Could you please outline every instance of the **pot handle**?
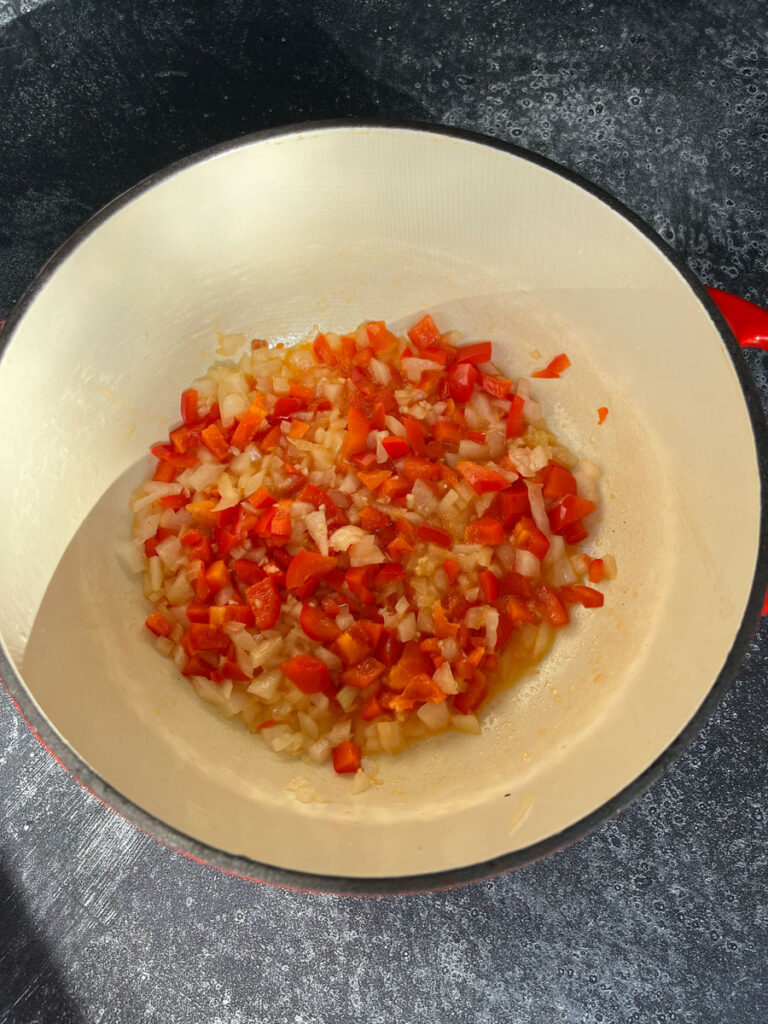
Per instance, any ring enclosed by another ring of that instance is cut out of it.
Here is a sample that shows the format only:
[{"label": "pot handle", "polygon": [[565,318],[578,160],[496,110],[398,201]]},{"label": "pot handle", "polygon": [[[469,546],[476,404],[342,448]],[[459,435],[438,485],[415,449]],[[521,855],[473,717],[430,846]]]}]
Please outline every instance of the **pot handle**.
[{"label": "pot handle", "polygon": [[768,351],[768,311],[748,301],[716,288],[707,287],[707,291],[717,306],[740,346],[745,347],[753,347]]},{"label": "pot handle", "polygon": [[[722,290],[707,287],[707,291],[717,306],[741,347],[755,347],[768,352],[768,312],[754,304]],[[768,591],[762,609],[762,615],[768,615]]]}]

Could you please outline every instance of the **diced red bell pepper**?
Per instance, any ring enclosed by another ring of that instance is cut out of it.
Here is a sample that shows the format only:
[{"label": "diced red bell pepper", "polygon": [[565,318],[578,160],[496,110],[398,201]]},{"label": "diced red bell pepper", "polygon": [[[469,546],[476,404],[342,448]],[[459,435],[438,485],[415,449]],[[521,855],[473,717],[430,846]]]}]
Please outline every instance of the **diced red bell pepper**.
[{"label": "diced red bell pepper", "polygon": [[231,454],[230,446],[215,423],[214,422],[201,431],[200,437],[203,443],[219,462],[226,462],[229,458]]},{"label": "diced red bell pepper", "polygon": [[152,480],[158,482],[169,483],[173,481],[177,474],[177,468],[171,462],[165,461],[159,461],[153,475]]},{"label": "diced red bell pepper", "polygon": [[331,690],[331,680],[328,666],[318,658],[301,653],[280,664],[280,668],[289,680],[305,694],[310,694]]},{"label": "diced red bell pepper", "polygon": [[472,714],[479,706],[486,697],[488,690],[486,677],[481,671],[475,670],[464,692],[455,695],[453,701],[455,710],[461,714]]},{"label": "diced red bell pepper", "polygon": [[449,369],[447,378],[448,382],[448,389],[451,397],[455,402],[463,404],[471,399],[475,385],[479,378],[479,374],[474,365],[465,362],[456,364]]},{"label": "diced red bell pepper", "polygon": [[366,330],[371,347],[377,355],[390,349],[397,344],[398,338],[388,330],[384,321],[373,321],[366,324]]},{"label": "diced red bell pepper", "polygon": [[486,341],[463,346],[458,349],[457,358],[457,364],[471,364],[475,365],[487,363],[492,359],[492,342]]},{"label": "diced red bell pepper", "polygon": [[534,372],[531,377],[540,378],[559,378],[561,373],[571,365],[569,358],[564,352],[555,357],[544,369]]},{"label": "diced red bell pepper", "polygon": [[504,598],[504,607],[508,620],[512,626],[516,626],[522,623],[529,623],[533,624],[537,622],[537,617],[525,602],[522,597],[511,594]]},{"label": "diced red bell pepper", "polygon": [[420,349],[438,345],[441,340],[441,334],[430,315],[426,314],[421,320],[409,329],[407,333],[410,340]]},{"label": "diced red bell pepper", "polygon": [[545,471],[542,491],[544,499],[559,499],[568,494],[577,494],[577,483],[575,477],[565,468],[555,463],[550,463]]},{"label": "diced red bell pepper", "polygon": [[499,597],[499,584],[498,579],[492,571],[488,570],[482,570],[479,575],[479,579],[485,602],[489,604],[494,602]]},{"label": "diced red bell pepper", "polygon": [[384,709],[379,701],[378,696],[374,694],[365,702],[360,711],[360,718],[364,721],[372,721],[379,717],[384,713]]},{"label": "diced red bell pepper", "polygon": [[209,623],[209,617],[210,605],[199,601],[192,601],[187,605],[186,612],[186,617],[190,622],[201,623]]},{"label": "diced red bell pepper", "polygon": [[161,507],[176,510],[186,507],[190,497],[183,492],[176,493],[178,494],[165,495],[156,501]]},{"label": "diced red bell pepper", "polygon": [[481,494],[502,491],[510,487],[512,483],[501,474],[485,466],[471,462],[458,462],[456,467],[459,472],[470,485],[476,493]]},{"label": "diced red bell pepper", "polygon": [[604,422],[609,412],[608,408],[604,406],[598,408],[598,425],[602,425]]},{"label": "diced red bell pepper", "polygon": [[192,468],[198,464],[199,460],[194,454],[188,453],[179,453],[173,445],[169,444],[158,444],[152,446],[150,450],[152,455],[159,460],[170,462],[178,469]]},{"label": "diced red bell pepper", "polygon": [[506,438],[513,439],[522,436],[525,428],[523,416],[524,399],[519,395],[513,395],[510,400],[510,407],[507,418],[506,425]]},{"label": "diced red bell pepper", "polygon": [[338,558],[331,556],[326,556],[313,552],[302,550],[291,561],[286,573],[286,588],[294,589],[314,578],[319,578],[325,575],[336,567],[338,563]]},{"label": "diced red bell pepper", "polygon": [[351,740],[347,740],[332,749],[332,754],[334,769],[338,774],[348,774],[355,773],[360,769],[362,753],[361,748]]},{"label": "diced red bell pepper", "polygon": [[466,435],[466,439],[479,444],[485,444],[488,435],[484,432],[472,430],[467,430]]},{"label": "diced red bell pepper", "polygon": [[509,489],[499,493],[490,509],[500,520],[505,529],[510,529],[522,515],[530,515],[531,510],[528,489],[525,483],[517,480]]},{"label": "diced red bell pepper", "polygon": [[221,629],[227,622],[239,622],[246,626],[253,626],[255,621],[253,612],[250,606],[241,604],[229,604],[225,605],[210,605],[209,610],[208,622],[211,627]]},{"label": "diced red bell pepper", "polygon": [[266,417],[266,409],[261,397],[257,396],[241,417],[231,437],[231,445],[243,451],[253,439],[260,428]]},{"label": "diced red bell pepper", "polygon": [[473,521],[466,526],[464,535],[467,543],[483,545],[497,545],[503,543],[505,539],[503,527],[499,521],[488,516],[484,516]]},{"label": "diced red bell pepper", "polygon": [[371,430],[383,430],[386,425],[386,409],[384,403],[380,401],[375,403],[372,414],[370,418],[369,423]]},{"label": "diced red bell pepper", "polygon": [[396,537],[387,547],[387,553],[391,559],[396,560],[406,554],[412,553],[415,549],[404,537]]},{"label": "diced red bell pepper", "polygon": [[279,620],[281,605],[280,597],[275,581],[268,576],[246,588],[246,598],[254,614],[255,623],[259,630],[263,631],[273,628]]},{"label": "diced red bell pepper", "polygon": [[419,650],[418,642],[409,641],[405,646],[399,660],[391,669],[389,679],[389,685],[393,690],[403,691],[411,679],[420,674],[432,675],[432,665],[430,657]]},{"label": "diced red bell pepper", "polygon": [[458,443],[462,440],[463,432],[461,425],[450,420],[439,420],[434,425],[434,436],[436,441],[444,443]]},{"label": "diced red bell pepper", "polygon": [[365,506],[359,510],[360,524],[362,528],[371,533],[377,533],[391,525],[391,521],[389,517],[379,510],[370,506]]},{"label": "diced red bell pepper", "polygon": [[603,559],[599,558],[592,559],[589,566],[588,575],[590,582],[599,583],[603,581],[605,574],[605,569]]},{"label": "diced red bell pepper", "polygon": [[567,527],[580,521],[595,510],[595,504],[574,494],[567,494],[549,511],[548,516],[551,528],[554,533],[560,533]]},{"label": "diced red bell pepper", "polygon": [[311,639],[323,643],[329,643],[334,641],[340,636],[341,631],[333,619],[329,617],[316,605],[304,604],[300,616],[300,624],[302,629]]},{"label": "diced red bell pepper", "polygon": [[357,477],[365,487],[374,492],[387,480],[393,475],[391,470],[383,469],[371,472],[365,472],[358,471]]},{"label": "diced red bell pepper", "polygon": [[369,421],[360,410],[353,406],[349,410],[347,416],[347,436],[345,444],[344,454],[348,457],[367,448],[367,443],[370,430]]},{"label": "diced red bell pepper", "polygon": [[186,389],[181,396],[181,416],[184,424],[188,426],[199,421],[198,400],[198,392],[194,389]]},{"label": "diced red bell pepper", "polygon": [[394,630],[390,630],[384,629],[375,649],[375,655],[378,661],[382,662],[386,666],[390,668],[398,662],[402,654],[404,645]]},{"label": "diced red bell pepper", "polygon": [[364,604],[371,605],[375,604],[375,596],[369,588],[378,570],[376,565],[352,567],[345,572],[345,584],[349,591]]},{"label": "diced red bell pepper", "polygon": [[562,533],[563,538],[567,544],[577,544],[588,537],[588,532],[581,522],[576,522],[565,528]]},{"label": "diced red bell pepper", "polygon": [[375,588],[383,587],[406,577],[404,567],[399,563],[394,562],[383,565],[376,574],[375,581]]},{"label": "diced red bell pepper", "polygon": [[231,581],[229,572],[227,566],[223,560],[219,559],[211,564],[207,569],[205,573],[206,582],[212,593],[216,593],[229,585]]},{"label": "diced red bell pepper", "polygon": [[554,589],[545,584],[540,584],[535,591],[535,597],[538,604],[550,624],[557,627],[567,624],[569,620],[569,615],[566,607]]},{"label": "diced red bell pepper", "polygon": [[443,548],[450,549],[453,544],[453,539],[450,533],[444,529],[425,524],[420,524],[416,530],[416,535],[419,540],[426,543],[432,543]]},{"label": "diced red bell pepper", "polygon": [[307,404],[303,399],[287,395],[278,398],[272,411],[269,415],[270,422],[274,423],[289,419],[293,414],[306,408]]},{"label": "diced red bell pepper", "polygon": [[573,586],[564,586],[560,588],[560,596],[565,603],[581,603],[585,608],[602,607],[604,603],[604,595],[599,591],[591,587],[583,585],[575,585]]},{"label": "diced red bell pepper", "polygon": [[507,398],[511,385],[511,380],[483,373],[481,374],[480,383],[481,389],[493,397],[501,399]]},{"label": "diced red bell pepper", "polygon": [[366,656],[362,661],[340,673],[340,681],[345,685],[350,685],[360,689],[365,689],[378,679],[386,670],[385,665],[370,656]]},{"label": "diced red bell pepper", "polygon": [[395,460],[406,457],[410,452],[410,447],[406,438],[395,435],[391,435],[381,440],[382,446],[391,459]]},{"label": "diced red bell pepper", "polygon": [[501,578],[499,585],[501,595],[513,595],[527,600],[531,598],[532,594],[532,589],[531,584],[528,578],[514,571],[510,571]]},{"label": "diced red bell pepper", "polygon": [[200,443],[200,431],[202,428],[202,424],[198,424],[195,430],[185,425],[180,426],[170,431],[169,436],[171,443],[178,453],[183,454],[198,448]]},{"label": "diced red bell pepper", "polygon": [[440,467],[426,459],[413,456],[409,456],[405,460],[402,471],[404,476],[410,481],[423,480],[434,480],[439,478],[440,474]]},{"label": "diced red bell pepper", "polygon": [[258,444],[262,452],[270,452],[275,450],[279,445],[282,435],[280,424],[275,424],[258,440]]},{"label": "diced red bell pepper", "polygon": [[415,455],[423,457],[426,453],[426,443],[422,427],[419,421],[410,415],[403,418],[403,424],[406,430],[406,434],[411,447]]},{"label": "diced red bell pepper", "polygon": [[159,637],[165,637],[169,636],[172,630],[172,625],[162,613],[158,612],[154,612],[145,620],[145,624],[150,631]]},{"label": "diced red bell pepper", "polygon": [[320,363],[330,366],[334,366],[338,364],[338,359],[337,355],[331,347],[325,335],[321,333],[317,335],[313,343],[313,349],[316,357]]},{"label": "diced red bell pepper", "polygon": [[339,655],[347,666],[351,666],[356,664],[362,660],[370,652],[371,647],[366,638],[360,634],[355,635],[349,630],[342,633],[336,640],[335,645]]},{"label": "diced red bell pepper", "polygon": [[190,623],[188,635],[188,644],[190,652],[205,651],[226,651],[231,641],[227,634],[206,624]]},{"label": "diced red bell pepper", "polygon": [[248,559],[243,558],[234,560],[232,564],[232,568],[240,583],[247,586],[252,584],[257,583],[265,578],[265,573],[263,569],[253,561]]},{"label": "diced red bell pepper", "polygon": [[223,682],[224,680],[241,681],[241,682],[248,681],[251,677],[246,674],[240,667],[236,661],[230,659],[226,659],[218,670],[211,673],[211,679],[217,682]]},{"label": "diced red bell pepper", "polygon": [[549,539],[538,527],[532,517],[522,516],[514,527],[512,539],[515,546],[530,552],[540,559],[544,557],[549,549],[550,545]]},{"label": "diced red bell pepper", "polygon": [[458,562],[453,559],[444,560],[442,567],[448,577],[450,584],[454,585],[460,572],[460,566]]}]

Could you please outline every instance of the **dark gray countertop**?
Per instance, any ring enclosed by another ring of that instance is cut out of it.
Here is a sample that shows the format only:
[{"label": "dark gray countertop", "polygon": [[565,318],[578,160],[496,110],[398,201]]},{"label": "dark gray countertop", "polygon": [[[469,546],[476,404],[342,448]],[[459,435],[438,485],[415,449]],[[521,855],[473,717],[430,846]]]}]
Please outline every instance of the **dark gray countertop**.
[{"label": "dark gray countertop", "polygon": [[[224,876],[173,853],[120,819],[75,783],[39,746],[4,695],[0,695],[0,1022],[223,1022],[461,1022],[750,1024],[768,1020],[768,825],[766,821],[768,770],[768,625],[762,625],[737,681],[699,737],[648,795],[576,847],[514,875],[451,892],[411,897],[359,900],[288,893]],[[47,256],[93,211],[124,188],[186,153],[247,131],[292,121],[353,115],[421,119],[485,131],[550,156],[613,192],[662,234],[705,281],[768,305],[768,10],[763,0],[700,2],[502,2],[390,3],[330,0],[315,12],[308,6],[225,0],[206,4],[189,0],[0,0],[0,318],[6,314]],[[766,357],[747,354],[768,408]]]}]

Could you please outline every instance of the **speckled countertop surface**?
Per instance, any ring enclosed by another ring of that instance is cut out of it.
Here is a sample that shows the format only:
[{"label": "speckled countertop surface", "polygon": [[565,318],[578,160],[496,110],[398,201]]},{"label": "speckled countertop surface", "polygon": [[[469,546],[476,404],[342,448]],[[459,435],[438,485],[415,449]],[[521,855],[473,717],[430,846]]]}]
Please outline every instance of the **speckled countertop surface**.
[{"label": "speckled countertop surface", "polygon": [[[281,892],[226,877],[174,854],[112,814],[72,781],[32,738],[4,695],[0,695],[0,1022],[20,1022],[293,1022],[442,1022],[758,1024],[768,1019],[768,827],[766,820],[768,769],[768,625],[763,624],[734,686],[698,739],[641,801],[576,847],[514,875],[451,892],[413,897],[354,900]],[[471,0],[401,4],[331,0],[317,7],[232,0],[0,0],[0,317],[5,316],[46,257],[93,211],[124,188],[186,153],[247,131],[288,122],[347,115],[415,118],[485,131],[555,158],[613,192],[660,232],[705,281],[768,305],[768,10],[763,2],[576,2]],[[768,406],[765,356],[747,354]]]}]

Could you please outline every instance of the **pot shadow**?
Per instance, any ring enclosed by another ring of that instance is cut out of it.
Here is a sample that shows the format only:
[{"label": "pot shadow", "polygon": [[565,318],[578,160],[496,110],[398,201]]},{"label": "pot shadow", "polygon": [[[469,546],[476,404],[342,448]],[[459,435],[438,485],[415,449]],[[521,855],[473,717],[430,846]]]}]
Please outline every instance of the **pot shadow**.
[{"label": "pot shadow", "polygon": [[0,314],[9,307],[46,258],[95,210],[142,178],[195,151],[250,132],[308,120],[356,118],[430,119],[418,101],[352,62],[307,11],[228,0],[205,5],[189,0],[158,4],[143,0],[117,0],[107,5],[98,0],[52,0],[0,28],[3,58],[0,64],[0,134],[6,142],[0,168]]},{"label": "pot shadow", "polygon": [[0,863],[0,1024],[45,1024],[54,1020],[59,1024],[83,1024],[84,1018],[69,992],[39,931],[27,912],[20,889],[4,864]]}]

